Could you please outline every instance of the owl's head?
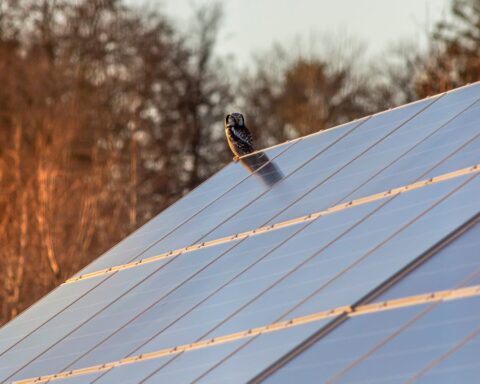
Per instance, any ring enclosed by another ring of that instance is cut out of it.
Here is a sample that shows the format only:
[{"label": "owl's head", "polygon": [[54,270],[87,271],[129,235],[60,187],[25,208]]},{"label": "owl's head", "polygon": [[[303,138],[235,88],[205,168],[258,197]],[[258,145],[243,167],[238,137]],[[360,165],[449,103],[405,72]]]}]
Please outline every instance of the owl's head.
[{"label": "owl's head", "polygon": [[245,122],[244,117],[241,113],[235,112],[228,114],[225,119],[225,127],[241,127],[245,126]]}]

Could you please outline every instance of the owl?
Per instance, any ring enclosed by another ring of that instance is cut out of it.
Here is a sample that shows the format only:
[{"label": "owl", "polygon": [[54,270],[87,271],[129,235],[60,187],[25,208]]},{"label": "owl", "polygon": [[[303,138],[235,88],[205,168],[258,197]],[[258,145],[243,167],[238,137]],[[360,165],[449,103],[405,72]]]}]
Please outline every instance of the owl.
[{"label": "owl", "polygon": [[252,144],[252,138],[251,134],[245,125],[245,121],[243,115],[237,112],[235,112],[227,115],[225,119],[225,132],[228,144],[230,148],[234,155],[234,161],[238,161],[239,157],[243,155],[248,154],[254,151]]}]

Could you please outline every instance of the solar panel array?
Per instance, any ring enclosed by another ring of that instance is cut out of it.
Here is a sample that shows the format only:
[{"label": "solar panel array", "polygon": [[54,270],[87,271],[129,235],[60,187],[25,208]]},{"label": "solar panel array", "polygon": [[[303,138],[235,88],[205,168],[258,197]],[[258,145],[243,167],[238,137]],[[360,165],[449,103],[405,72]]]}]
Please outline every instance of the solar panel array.
[{"label": "solar panel array", "polygon": [[310,382],[387,383],[406,382],[476,382],[480,372],[480,298],[479,220],[480,204],[480,82],[462,88],[267,149],[229,165],[99,258],[0,330],[0,382],[104,383],[186,382],[215,383],[265,382],[269,383]]}]

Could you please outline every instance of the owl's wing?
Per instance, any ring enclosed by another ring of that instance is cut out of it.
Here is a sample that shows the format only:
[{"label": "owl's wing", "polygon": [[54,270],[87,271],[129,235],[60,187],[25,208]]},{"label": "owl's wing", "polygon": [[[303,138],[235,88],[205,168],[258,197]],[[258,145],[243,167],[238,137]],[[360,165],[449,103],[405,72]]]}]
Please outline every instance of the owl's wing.
[{"label": "owl's wing", "polygon": [[240,128],[236,128],[232,127],[231,130],[232,133],[238,141],[242,142],[250,147],[252,146],[252,137],[249,131],[246,127]]}]

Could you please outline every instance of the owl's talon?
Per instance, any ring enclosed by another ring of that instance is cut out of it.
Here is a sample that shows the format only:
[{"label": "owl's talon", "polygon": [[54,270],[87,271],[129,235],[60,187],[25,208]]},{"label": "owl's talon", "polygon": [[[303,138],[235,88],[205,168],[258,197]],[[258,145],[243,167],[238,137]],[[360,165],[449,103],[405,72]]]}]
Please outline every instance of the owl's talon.
[{"label": "owl's talon", "polygon": [[234,156],[233,159],[234,162],[238,162],[240,160],[239,156]]}]

